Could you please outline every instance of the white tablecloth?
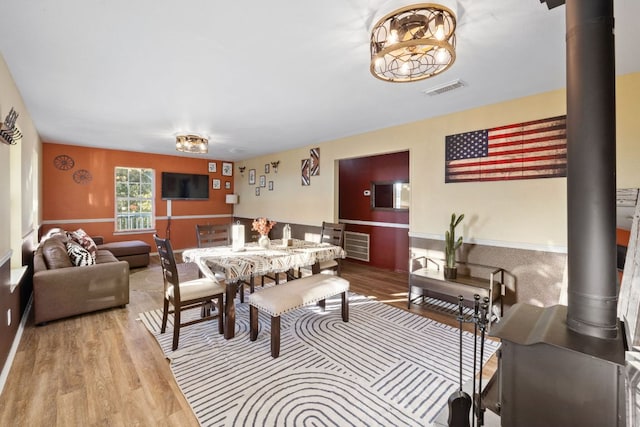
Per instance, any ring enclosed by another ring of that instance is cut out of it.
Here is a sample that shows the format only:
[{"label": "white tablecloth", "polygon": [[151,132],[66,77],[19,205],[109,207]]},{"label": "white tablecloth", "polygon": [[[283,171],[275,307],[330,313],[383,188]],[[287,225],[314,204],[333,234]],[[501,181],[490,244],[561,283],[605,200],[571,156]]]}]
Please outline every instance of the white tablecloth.
[{"label": "white tablecloth", "polygon": [[228,282],[247,281],[253,276],[259,276],[271,273],[278,273],[338,258],[345,258],[346,254],[341,247],[325,243],[318,243],[293,239],[292,246],[284,246],[281,240],[272,240],[269,248],[263,248],[254,243],[248,243],[242,251],[233,251],[231,246],[221,246],[205,248],[198,248],[185,250],[182,255],[184,261],[197,263],[202,272],[209,277],[214,277],[214,272],[222,272]]}]

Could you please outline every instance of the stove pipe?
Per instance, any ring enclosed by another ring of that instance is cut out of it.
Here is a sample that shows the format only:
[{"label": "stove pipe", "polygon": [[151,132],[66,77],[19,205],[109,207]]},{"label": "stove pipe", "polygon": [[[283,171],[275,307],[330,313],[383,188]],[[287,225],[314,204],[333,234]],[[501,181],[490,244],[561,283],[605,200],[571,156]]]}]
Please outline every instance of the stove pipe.
[{"label": "stove pipe", "polygon": [[612,339],[618,335],[617,312],[616,233],[615,199],[616,195],[615,70],[613,0],[566,0],[567,87],[567,164],[568,242],[568,295],[567,324],[570,329],[580,334],[601,338]]}]

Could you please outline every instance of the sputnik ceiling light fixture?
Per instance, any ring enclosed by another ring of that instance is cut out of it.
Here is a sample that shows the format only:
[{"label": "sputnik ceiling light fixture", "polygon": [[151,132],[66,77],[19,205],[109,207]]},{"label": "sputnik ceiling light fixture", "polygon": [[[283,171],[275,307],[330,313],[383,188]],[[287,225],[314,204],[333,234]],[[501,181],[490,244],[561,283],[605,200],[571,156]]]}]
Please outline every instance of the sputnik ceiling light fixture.
[{"label": "sputnik ceiling light fixture", "polygon": [[432,3],[422,3],[403,7],[383,16],[373,27],[371,34],[371,56],[370,71],[377,78],[385,81],[396,82],[409,82],[421,80],[437,75],[450,67],[455,60],[455,37],[456,19],[454,13],[447,7]]},{"label": "sputnik ceiling light fixture", "polygon": [[197,135],[190,134],[188,135],[176,135],[176,150],[182,152],[198,154],[206,154],[208,151],[208,139]]}]

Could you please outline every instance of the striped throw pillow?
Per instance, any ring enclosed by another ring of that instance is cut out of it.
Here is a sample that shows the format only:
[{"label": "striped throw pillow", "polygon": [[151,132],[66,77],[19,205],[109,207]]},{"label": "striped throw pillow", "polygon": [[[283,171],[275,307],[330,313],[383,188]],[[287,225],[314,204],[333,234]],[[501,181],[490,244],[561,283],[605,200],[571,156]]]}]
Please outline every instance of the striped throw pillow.
[{"label": "striped throw pillow", "polygon": [[71,263],[75,266],[87,266],[95,264],[95,260],[92,256],[89,251],[82,247],[81,245],[74,241],[70,241],[66,243],[66,247]]}]

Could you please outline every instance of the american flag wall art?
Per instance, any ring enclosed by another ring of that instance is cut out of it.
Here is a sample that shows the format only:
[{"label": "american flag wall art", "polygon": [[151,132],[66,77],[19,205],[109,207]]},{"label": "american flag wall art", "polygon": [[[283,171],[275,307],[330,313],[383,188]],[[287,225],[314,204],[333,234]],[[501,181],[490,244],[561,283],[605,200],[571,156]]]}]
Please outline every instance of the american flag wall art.
[{"label": "american flag wall art", "polygon": [[539,120],[446,136],[445,141],[446,146],[445,183],[528,179],[558,177],[566,177],[567,158],[566,153],[566,115]]}]

